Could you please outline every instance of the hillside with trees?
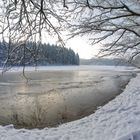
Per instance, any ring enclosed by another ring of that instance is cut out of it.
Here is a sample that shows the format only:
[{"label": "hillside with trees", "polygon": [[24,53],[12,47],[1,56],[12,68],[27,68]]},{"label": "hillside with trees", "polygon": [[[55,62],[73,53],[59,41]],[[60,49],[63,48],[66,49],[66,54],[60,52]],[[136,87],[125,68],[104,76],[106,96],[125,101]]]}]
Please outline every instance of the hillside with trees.
[{"label": "hillside with trees", "polygon": [[101,65],[116,66],[132,66],[132,64],[127,61],[127,60],[119,58],[94,58],[90,59],[80,59],[80,65]]},{"label": "hillside with trees", "polygon": [[[2,67],[9,66],[25,66],[50,65],[79,65],[79,55],[74,52],[71,48],[67,48],[55,45],[46,44],[42,44],[33,42],[28,42],[26,45],[26,47],[15,47],[16,45],[11,43],[11,44],[4,42],[0,42],[0,66],[4,66]],[[8,53],[11,52],[12,50],[12,53]],[[26,55],[23,54],[25,53]]]}]

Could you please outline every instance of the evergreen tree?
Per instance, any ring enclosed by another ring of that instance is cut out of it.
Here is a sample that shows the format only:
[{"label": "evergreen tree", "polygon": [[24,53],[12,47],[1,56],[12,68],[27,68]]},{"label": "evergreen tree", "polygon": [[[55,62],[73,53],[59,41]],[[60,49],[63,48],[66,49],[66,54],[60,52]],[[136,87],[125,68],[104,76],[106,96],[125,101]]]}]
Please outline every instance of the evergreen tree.
[{"label": "evergreen tree", "polygon": [[[8,66],[27,66],[32,65],[30,66],[37,65],[79,65],[79,55],[74,52],[71,48],[67,48],[55,45],[46,44],[42,44],[33,42],[27,42],[26,47],[23,46],[19,47],[16,48],[14,44],[12,43],[9,44],[5,42],[0,42],[0,66],[3,66],[5,61]],[[26,55],[22,54],[25,53]],[[10,49],[12,50],[7,50]],[[11,52],[13,53],[8,53]],[[5,59],[8,58],[10,59]],[[9,46],[10,44],[10,48]],[[6,47],[7,46],[9,47]],[[6,49],[7,48],[9,49]]]}]

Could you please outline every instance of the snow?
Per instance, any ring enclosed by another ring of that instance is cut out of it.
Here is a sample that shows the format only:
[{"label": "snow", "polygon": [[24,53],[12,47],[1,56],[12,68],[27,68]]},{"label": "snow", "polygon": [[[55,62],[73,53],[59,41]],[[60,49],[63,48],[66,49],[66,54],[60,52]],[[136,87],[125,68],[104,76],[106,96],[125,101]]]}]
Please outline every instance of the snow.
[{"label": "snow", "polygon": [[0,140],[54,140],[140,140],[140,83],[139,85],[140,79],[140,74],[138,74],[136,78],[131,79],[131,80],[122,94],[121,94],[104,106],[103,107],[99,107],[97,111],[93,114],[82,119],[64,124],[60,125],[59,127],[53,128],[45,128],[40,130],[38,129],[26,130],[28,129],[15,129],[12,125],[4,126],[0,126]]}]

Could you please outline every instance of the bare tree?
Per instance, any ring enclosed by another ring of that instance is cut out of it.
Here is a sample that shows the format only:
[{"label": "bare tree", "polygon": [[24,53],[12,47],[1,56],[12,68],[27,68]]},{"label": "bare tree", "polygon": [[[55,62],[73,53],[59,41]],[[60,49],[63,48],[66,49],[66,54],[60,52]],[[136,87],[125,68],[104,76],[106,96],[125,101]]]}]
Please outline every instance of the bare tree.
[{"label": "bare tree", "polygon": [[26,44],[30,41],[38,42],[40,45],[42,38],[42,34],[46,32],[48,33],[46,34],[55,34],[58,38],[58,40],[63,46],[64,44],[61,38],[60,33],[61,23],[63,20],[61,14],[63,12],[57,9],[63,8],[63,0],[62,2],[58,0],[2,0],[0,4],[0,9],[1,7],[0,14],[0,29],[1,39],[7,49],[7,60],[6,58],[4,68],[6,68],[15,64],[15,61],[17,61],[15,56],[13,56],[14,52],[18,53],[18,52],[23,54],[21,58],[20,57],[19,66],[21,63],[24,67],[26,65],[24,61],[26,56],[26,51],[30,52],[36,62],[39,47],[36,46],[35,51],[31,51],[29,47]]},{"label": "bare tree", "polygon": [[[93,45],[98,43],[103,46],[100,52],[101,52],[103,56],[110,55],[128,55],[131,61],[140,54],[140,0],[77,0],[2,0],[1,4],[0,17],[0,32],[4,41],[8,41],[8,49],[7,58],[5,64],[9,61],[12,65],[16,59],[11,59],[11,56],[15,50],[22,48],[23,55],[18,63],[22,62],[24,66],[25,51],[26,53],[27,49],[33,56],[36,61],[38,50],[38,46],[34,54],[26,45],[27,41],[33,40],[41,42],[42,34],[44,32],[51,33],[55,33],[57,36],[59,41],[63,44],[60,34],[60,29],[62,29],[62,24],[63,22],[67,23],[68,27],[71,31],[71,37],[78,35],[83,35],[88,36],[91,43]],[[11,47],[13,43],[16,44],[16,47]]]},{"label": "bare tree", "polygon": [[72,21],[69,25],[71,28],[71,32],[72,37],[76,36],[77,35],[83,35],[88,36],[90,40],[92,45],[97,44],[99,43],[102,48],[100,51],[101,56],[112,55],[126,56],[131,60],[135,59],[140,53],[140,1],[138,0],[85,0],[72,0],[66,4],[70,5],[68,4],[74,5],[71,7],[71,18],[76,19],[74,23],[72,19]]}]

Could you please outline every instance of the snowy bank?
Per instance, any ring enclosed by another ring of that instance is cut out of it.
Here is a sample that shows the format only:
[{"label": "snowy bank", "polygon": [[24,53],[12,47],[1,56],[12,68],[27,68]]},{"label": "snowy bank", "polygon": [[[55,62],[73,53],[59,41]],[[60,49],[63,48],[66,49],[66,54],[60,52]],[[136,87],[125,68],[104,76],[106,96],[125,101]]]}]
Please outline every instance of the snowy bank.
[{"label": "snowy bank", "polygon": [[139,140],[140,138],[140,83],[139,85],[140,79],[140,75],[139,75],[135,78],[133,78],[127,86],[124,92],[106,105],[102,107],[101,107],[93,114],[80,120],[75,121],[65,124],[58,126],[60,127],[54,128],[45,128],[41,130],[37,129],[30,130],[22,129],[16,129],[11,125],[3,127],[4,126],[0,126],[0,140],[54,140],[87,140]]}]

